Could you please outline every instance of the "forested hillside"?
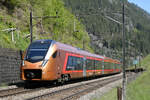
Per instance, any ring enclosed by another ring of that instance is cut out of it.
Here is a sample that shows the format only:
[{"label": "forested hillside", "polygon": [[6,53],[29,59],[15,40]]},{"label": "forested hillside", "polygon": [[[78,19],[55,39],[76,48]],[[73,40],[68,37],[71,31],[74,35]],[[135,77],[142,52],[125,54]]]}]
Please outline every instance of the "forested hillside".
[{"label": "forested hillside", "polygon": [[[95,52],[100,54],[115,58],[121,58],[122,48],[122,24],[118,24],[122,22],[122,5],[121,0],[43,0],[45,1],[39,0],[1,0],[0,3],[0,46],[3,47],[19,49],[24,49],[28,46],[30,42],[29,33],[30,33],[29,26],[30,19],[29,15],[31,10],[33,11],[33,34],[34,40],[39,39],[53,39],[57,41],[73,45],[74,46],[85,49],[92,52],[91,46]],[[150,15],[146,12],[140,8],[133,4],[131,4],[126,1],[125,4],[125,12],[126,48],[126,54],[132,58],[136,57],[140,55],[147,55],[150,51],[150,45],[149,47],[150,39]],[[12,32],[8,30],[10,28],[15,28],[14,33],[14,43],[12,40],[11,34]],[[43,16],[50,16],[52,17],[57,16],[54,18],[48,18]],[[44,18],[38,18],[42,16]]]},{"label": "forested hillside", "polygon": [[[64,6],[64,2],[61,0],[0,0],[0,46],[3,47],[11,48],[20,49],[24,50],[29,45],[30,41],[29,35],[30,31],[29,27],[30,25],[30,12],[32,9],[33,15],[33,36],[34,40],[39,39],[51,39],[68,44],[81,48],[83,48],[83,35],[84,37],[84,42],[85,40],[84,46],[86,50],[92,51],[92,50],[89,45],[90,39],[87,32],[86,31],[84,25],[83,25],[74,17],[75,16],[68,11]],[[11,28],[14,28],[14,43],[12,40],[11,33],[13,33],[9,30],[7,30]],[[76,30],[78,30],[79,31],[74,31],[74,25],[73,20],[76,21]],[[52,17],[52,18],[46,18],[48,17],[42,18],[37,18],[40,17],[45,17],[43,16],[48,16]],[[53,18],[54,15],[55,17]]]},{"label": "forested hillside", "polygon": [[[78,19],[86,26],[86,29],[89,34],[91,38],[91,43],[96,52],[101,54],[104,53],[110,57],[111,53],[116,57],[121,57],[115,55],[119,53],[121,54],[122,46],[122,24],[117,23],[119,22],[122,23],[122,4],[121,0],[64,0],[65,4],[66,7],[75,14]],[[126,40],[126,54],[133,58],[134,57],[142,54],[143,55],[147,55],[150,51],[150,44],[149,46],[150,40],[150,15],[146,12],[137,6],[133,4],[128,3],[126,0],[125,5],[125,24],[126,30],[125,28]]]}]

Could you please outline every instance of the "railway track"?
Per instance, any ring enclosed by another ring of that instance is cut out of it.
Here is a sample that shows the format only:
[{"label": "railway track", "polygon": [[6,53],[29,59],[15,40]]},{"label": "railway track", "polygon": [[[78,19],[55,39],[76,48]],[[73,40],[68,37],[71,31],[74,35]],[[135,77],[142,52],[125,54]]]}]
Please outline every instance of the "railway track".
[{"label": "railway track", "polygon": [[0,91],[0,98],[6,97],[10,95],[12,95],[18,92],[18,93],[24,90],[24,88],[20,87],[22,88],[16,88],[3,90]]},{"label": "railway track", "polygon": [[[44,87],[33,89],[16,88],[7,90],[1,90],[0,93],[0,100],[2,99],[5,100],[9,100],[13,98],[13,99],[20,100],[67,100],[76,99],[82,96],[83,95],[93,91],[94,90],[98,89],[108,84],[121,79],[122,77],[122,75],[120,74],[116,75],[103,78],[93,80],[82,82],[71,84],[69,84],[61,86],[48,87]],[[127,74],[127,77],[133,77],[133,75],[129,74]]]},{"label": "railway track", "polygon": [[109,78],[101,80],[93,81],[89,83],[85,83],[70,87],[61,89],[56,91],[48,92],[45,94],[34,97],[28,98],[25,100],[69,100],[73,98],[77,98],[84,94],[85,94],[99,88],[104,86],[105,85],[118,80],[122,78],[121,74],[120,76],[114,77]]},{"label": "railway track", "polygon": [[29,89],[25,89],[22,87],[18,87],[20,88],[15,88],[11,89],[3,90],[0,91],[0,99],[6,98],[12,96],[22,94],[29,93],[40,90],[45,89],[43,88]]}]

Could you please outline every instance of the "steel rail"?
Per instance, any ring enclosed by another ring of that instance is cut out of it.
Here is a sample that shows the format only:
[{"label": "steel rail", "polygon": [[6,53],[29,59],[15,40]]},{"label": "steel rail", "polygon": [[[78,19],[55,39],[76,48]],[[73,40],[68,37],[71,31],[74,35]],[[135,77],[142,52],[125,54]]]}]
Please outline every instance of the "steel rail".
[{"label": "steel rail", "polygon": [[[90,83],[79,84],[79,85],[74,86],[62,89],[50,92],[47,93],[42,95],[30,98],[26,99],[27,100],[37,100],[41,99],[41,100],[47,97],[53,96],[61,93],[66,91],[70,91],[68,90],[72,91],[72,89],[73,89],[77,90],[78,88],[90,86],[92,89],[95,85],[94,86],[91,84],[97,84],[99,82],[103,83],[104,85],[105,83],[102,82],[108,80],[112,79],[112,77],[110,78],[104,79],[90,82]],[[119,76],[120,78],[117,77],[117,81],[118,80],[123,76]],[[99,83],[98,85],[100,85]],[[113,81],[114,81],[114,80],[113,79]],[[111,80],[111,82],[112,82],[112,81]],[[110,82],[109,81],[109,83],[110,83]]]},{"label": "steel rail", "polygon": [[30,89],[25,89],[22,87],[20,88],[16,88],[12,89],[2,90],[0,92],[0,99],[3,98],[5,98],[11,96],[22,94],[29,93],[37,91],[44,89],[46,88],[42,88]]}]

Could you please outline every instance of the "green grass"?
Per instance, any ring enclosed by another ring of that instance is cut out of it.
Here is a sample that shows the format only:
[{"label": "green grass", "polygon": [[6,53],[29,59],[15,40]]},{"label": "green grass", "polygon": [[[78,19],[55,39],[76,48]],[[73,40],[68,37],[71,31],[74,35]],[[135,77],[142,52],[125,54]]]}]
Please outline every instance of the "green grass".
[{"label": "green grass", "polygon": [[127,92],[127,100],[150,100],[150,94],[149,96],[150,92],[150,79],[149,81],[150,72],[148,71],[146,72],[142,75],[143,76],[138,77],[136,81],[134,81],[130,84],[128,85]]},{"label": "green grass", "polygon": [[[33,16],[56,16],[56,12],[58,12],[58,18],[45,18],[41,20],[40,18],[34,19],[33,20],[33,34],[34,40],[39,39],[50,39],[58,41],[64,43],[69,44],[76,47],[81,48],[83,47],[83,38],[86,43],[85,44],[86,50],[93,52],[93,51],[89,44],[90,44],[90,39],[87,32],[86,33],[85,27],[75,16],[64,7],[64,2],[61,0],[43,0],[45,1],[37,0],[7,0],[9,1],[5,1],[5,5],[2,5],[0,8],[0,46],[5,48],[9,48],[20,49],[25,50],[29,44],[30,42],[30,38],[25,38],[26,35],[30,33],[29,24],[30,19],[29,18],[30,10],[28,9],[32,6]],[[7,31],[2,31],[2,30],[14,27],[18,29],[19,30],[14,32],[15,42],[11,42],[11,33]],[[77,22],[76,23],[76,28],[77,32],[74,32],[74,23],[73,21]],[[3,4],[2,1],[0,1],[0,4]],[[17,33],[18,35],[19,33],[19,39],[18,37]]]},{"label": "green grass", "polygon": [[[150,75],[150,55],[149,55],[144,59],[143,59],[141,64],[143,68],[147,69],[145,70],[147,71],[143,72],[143,74],[135,80],[131,82],[131,83],[127,85],[127,93],[126,100],[150,100],[150,77],[149,79]],[[117,100],[117,96],[116,98],[117,92],[115,87],[113,90],[112,88],[112,90],[101,97],[99,98],[94,98],[91,100]]]},{"label": "green grass", "polygon": [[150,75],[150,55],[148,55],[142,62],[142,67],[146,69],[146,71],[139,77],[134,81],[128,85],[127,92],[127,100],[150,100],[150,94],[149,96],[150,92],[150,77],[149,79]]},{"label": "green grass", "polygon": [[142,62],[142,64],[141,62],[142,67],[147,69],[147,71],[150,71],[150,55],[148,55]]}]

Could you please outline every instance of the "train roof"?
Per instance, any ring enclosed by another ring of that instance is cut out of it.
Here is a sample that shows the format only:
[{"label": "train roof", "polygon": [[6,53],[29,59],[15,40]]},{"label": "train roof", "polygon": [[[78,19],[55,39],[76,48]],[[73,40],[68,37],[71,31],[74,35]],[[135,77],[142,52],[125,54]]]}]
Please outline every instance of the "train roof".
[{"label": "train roof", "polygon": [[70,45],[61,43],[59,42],[54,41],[54,40],[47,39],[43,39],[41,40],[37,40],[33,42],[43,42],[52,43],[52,42],[57,45],[57,48],[62,50],[74,53],[86,56],[87,57],[93,57],[103,59],[107,61],[107,60],[116,62],[117,63],[121,62],[118,60],[107,57],[101,56],[102,55],[93,54],[87,51],[83,50],[79,48],[74,47]]},{"label": "train roof", "polygon": [[70,52],[79,54],[84,55],[88,57],[93,57],[102,59],[106,60],[110,60],[108,61],[111,62],[120,63],[120,61],[116,59],[113,59],[108,57],[100,56],[102,55],[93,54],[87,51],[83,50],[79,48],[74,47],[70,45],[61,43],[60,42],[56,42],[56,44],[58,47],[60,49]]},{"label": "train roof", "polygon": [[59,49],[64,50],[70,52],[79,54],[90,57],[94,57],[102,59],[104,59],[104,57],[99,55],[93,54],[79,48],[73,47],[71,45],[65,44],[58,42],[54,43],[57,45]]}]

